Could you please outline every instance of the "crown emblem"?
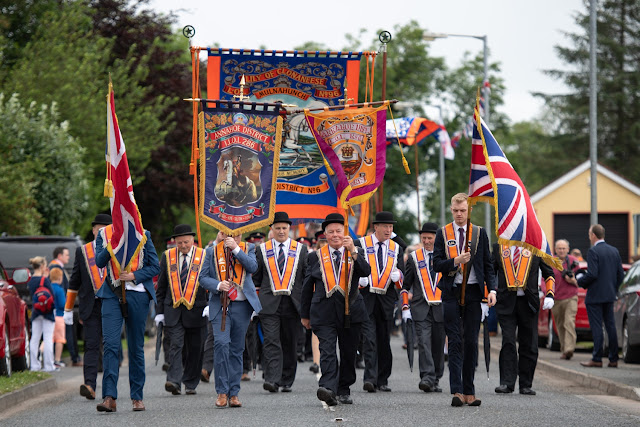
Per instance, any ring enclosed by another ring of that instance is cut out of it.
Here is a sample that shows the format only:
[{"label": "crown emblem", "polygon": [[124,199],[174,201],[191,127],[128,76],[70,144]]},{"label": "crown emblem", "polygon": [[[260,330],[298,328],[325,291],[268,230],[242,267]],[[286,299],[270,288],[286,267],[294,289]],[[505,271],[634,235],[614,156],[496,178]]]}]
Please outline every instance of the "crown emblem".
[{"label": "crown emblem", "polygon": [[354,151],[354,150],[353,146],[349,144],[345,144],[341,149],[342,154],[343,158],[350,159],[348,158],[352,158]]}]

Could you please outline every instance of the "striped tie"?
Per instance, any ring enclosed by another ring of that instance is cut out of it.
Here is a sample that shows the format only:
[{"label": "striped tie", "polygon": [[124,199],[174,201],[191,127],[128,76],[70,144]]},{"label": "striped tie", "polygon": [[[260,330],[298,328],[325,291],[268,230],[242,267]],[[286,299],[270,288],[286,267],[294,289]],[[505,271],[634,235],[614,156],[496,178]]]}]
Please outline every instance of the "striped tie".
[{"label": "striped tie", "polygon": [[383,258],[383,249],[382,251],[383,242],[378,242],[377,260],[379,272],[382,272],[384,267]]},{"label": "striped tie", "polygon": [[278,268],[280,273],[283,273],[285,264],[284,244],[282,243],[281,242],[279,246],[280,248],[277,260]]},{"label": "striped tie", "polygon": [[433,268],[433,252],[432,252],[428,254],[429,262],[429,271],[432,282],[433,281],[435,280],[435,272]]},{"label": "striped tie", "polygon": [[520,258],[520,247],[516,246],[515,245],[513,252],[513,262],[515,269],[517,269],[519,264]]},{"label": "striped tie", "polygon": [[187,255],[183,253],[183,262],[181,267],[180,276],[180,281],[183,288],[187,285],[186,284],[188,275],[188,273]]}]

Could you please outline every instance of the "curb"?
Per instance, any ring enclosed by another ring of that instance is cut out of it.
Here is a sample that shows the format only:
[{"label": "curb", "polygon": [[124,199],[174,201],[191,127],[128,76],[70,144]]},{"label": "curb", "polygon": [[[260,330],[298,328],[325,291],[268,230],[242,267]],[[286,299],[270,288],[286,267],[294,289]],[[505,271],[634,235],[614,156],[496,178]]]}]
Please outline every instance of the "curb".
[{"label": "curb", "polygon": [[31,399],[41,394],[54,390],[58,387],[56,379],[52,377],[35,383],[30,384],[21,389],[2,395],[0,395],[0,413],[27,400]]}]

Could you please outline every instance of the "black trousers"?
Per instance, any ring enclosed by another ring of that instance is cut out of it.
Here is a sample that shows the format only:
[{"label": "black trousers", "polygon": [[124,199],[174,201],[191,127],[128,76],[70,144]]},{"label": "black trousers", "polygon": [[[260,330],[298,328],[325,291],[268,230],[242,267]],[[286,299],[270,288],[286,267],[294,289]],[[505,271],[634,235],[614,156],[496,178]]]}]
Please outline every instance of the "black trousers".
[{"label": "black trousers", "polygon": [[444,371],[444,347],[445,339],[444,326],[442,322],[435,322],[433,314],[433,310],[429,310],[426,319],[419,321],[414,321],[415,330],[417,338],[418,347],[420,376],[421,380],[429,383],[433,386],[438,385]]},{"label": "black trousers", "polygon": [[444,319],[445,331],[448,338],[448,346],[450,385],[450,394],[459,393],[469,395],[475,395],[474,380],[478,356],[478,336],[480,324],[481,312],[480,301],[466,301],[464,308],[459,305],[457,300],[443,300]]},{"label": "black trousers", "polygon": [[502,331],[502,346],[499,358],[500,384],[505,384],[513,389],[518,376],[520,389],[531,387],[537,363],[538,353],[537,313],[533,312],[529,306],[526,296],[517,296],[513,313],[507,314],[498,314],[498,318]]},{"label": "black trousers", "polygon": [[301,324],[299,315],[292,302],[290,297],[283,297],[275,314],[265,315],[260,315],[264,340],[262,352],[264,375],[264,381],[281,386],[291,386],[295,379],[297,364],[297,342]]},{"label": "black trousers", "polygon": [[194,390],[200,382],[202,365],[203,361],[202,355],[203,345],[205,338],[206,326],[191,328],[186,328],[179,322],[176,326],[165,327],[165,332],[169,337],[170,344],[169,359],[169,368],[167,372],[167,381],[180,385],[184,383],[186,389],[190,389]]},{"label": "black trousers", "polygon": [[91,386],[95,392],[96,386],[96,380],[102,352],[100,348],[102,341],[102,314],[101,316],[102,299],[95,299],[92,311],[89,317],[83,321],[84,341],[84,362],[83,366],[84,384]]},{"label": "black trousers", "polygon": [[203,354],[203,362],[202,369],[206,370],[210,375],[213,370],[214,362],[214,352],[213,348],[214,342],[213,329],[210,321],[208,321],[206,331],[206,338],[204,343]]},{"label": "black trousers", "polygon": [[[341,325],[320,325],[312,328],[319,340],[321,377],[319,381],[319,386],[329,389],[338,395],[350,395],[350,386],[356,382],[356,367],[355,367],[357,347],[361,332],[361,323],[351,323],[350,328],[345,328]],[[338,343],[340,355],[339,362],[336,352],[336,342]]]},{"label": "black trousers", "polygon": [[386,316],[378,299],[376,297],[374,309],[367,322],[362,323],[363,347],[363,352],[365,367],[363,381],[370,382],[376,386],[387,385],[392,369],[392,361],[393,357],[390,345],[390,313]]}]

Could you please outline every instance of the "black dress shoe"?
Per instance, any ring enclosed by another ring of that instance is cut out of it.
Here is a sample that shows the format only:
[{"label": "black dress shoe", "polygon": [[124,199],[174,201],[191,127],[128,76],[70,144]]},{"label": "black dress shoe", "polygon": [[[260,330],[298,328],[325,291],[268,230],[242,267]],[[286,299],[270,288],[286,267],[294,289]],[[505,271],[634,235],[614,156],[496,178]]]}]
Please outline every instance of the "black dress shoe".
[{"label": "black dress shoe", "polygon": [[433,391],[433,387],[431,383],[427,381],[420,381],[419,385],[419,389],[425,392],[431,392]]},{"label": "black dress shoe", "polygon": [[378,390],[385,392],[390,392],[392,391],[391,388],[386,385],[382,385],[378,387]]},{"label": "black dress shoe", "polygon": [[164,363],[162,366],[162,371],[167,372],[169,368],[169,364],[168,363]]},{"label": "black dress shoe", "polygon": [[196,395],[197,393],[198,392],[194,389],[186,389],[186,395]]},{"label": "black dress shoe", "polygon": [[526,387],[524,388],[520,388],[519,393],[525,395],[532,395],[530,396],[536,395],[536,392],[530,388]]},{"label": "black dress shoe", "polygon": [[311,371],[311,372],[316,374],[319,373],[319,368],[318,364],[314,363],[310,366],[309,370]]},{"label": "black dress shoe", "polygon": [[353,404],[353,400],[351,399],[350,395],[342,395],[338,396],[338,402],[341,404]]},{"label": "black dress shoe", "polygon": [[165,391],[170,392],[174,395],[180,395],[181,393],[181,386],[178,384],[171,382],[167,381],[165,384]]},{"label": "black dress shoe", "polygon": [[281,387],[281,392],[286,393],[286,392],[290,392],[292,391],[292,387],[288,385],[286,385]]},{"label": "black dress shoe", "polygon": [[276,392],[278,392],[279,387],[275,384],[271,383],[265,381],[263,385],[263,389],[273,393]]},{"label": "black dress shoe", "polygon": [[437,385],[435,385],[433,389],[433,392],[440,393],[442,393],[443,390]]},{"label": "black dress shoe", "polygon": [[323,401],[329,406],[336,406],[338,402],[335,396],[335,393],[328,389],[323,387],[319,387],[317,391],[317,396],[319,400]]},{"label": "black dress shoe", "polygon": [[503,384],[495,388],[495,393],[502,394],[512,393],[514,390],[514,389],[505,384]]},{"label": "black dress shoe", "polygon": [[363,386],[363,390],[364,390],[370,393],[375,393],[376,391],[376,387],[373,383],[369,382],[364,382]]}]

